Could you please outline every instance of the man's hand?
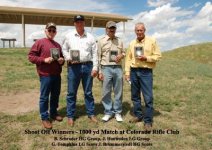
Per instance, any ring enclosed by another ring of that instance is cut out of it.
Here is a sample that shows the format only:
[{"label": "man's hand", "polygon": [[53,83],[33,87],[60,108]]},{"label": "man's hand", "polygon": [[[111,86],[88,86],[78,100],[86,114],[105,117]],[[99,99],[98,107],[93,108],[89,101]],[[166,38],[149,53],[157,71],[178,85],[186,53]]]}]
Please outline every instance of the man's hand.
[{"label": "man's hand", "polygon": [[115,61],[116,63],[120,62],[123,57],[124,59],[124,55],[120,54],[118,56],[117,54]]},{"label": "man's hand", "polygon": [[130,75],[125,75],[125,79],[126,81],[130,81]]},{"label": "man's hand", "polygon": [[147,57],[143,55],[142,55],[137,58],[141,61],[147,61]]},{"label": "man's hand", "polygon": [[98,78],[101,82],[102,81],[104,80],[104,77],[102,73],[99,73]]},{"label": "man's hand", "polygon": [[64,58],[61,57],[57,60],[60,65],[62,65],[64,62]]},{"label": "man's hand", "polygon": [[97,75],[97,71],[96,70],[92,70],[91,75],[92,77],[96,77]]},{"label": "man's hand", "polygon": [[46,63],[50,64],[53,60],[53,58],[51,57],[47,57],[49,58],[45,58],[44,61]]},{"label": "man's hand", "polygon": [[79,61],[75,61],[69,60],[68,62],[71,64],[76,64],[81,63]]}]

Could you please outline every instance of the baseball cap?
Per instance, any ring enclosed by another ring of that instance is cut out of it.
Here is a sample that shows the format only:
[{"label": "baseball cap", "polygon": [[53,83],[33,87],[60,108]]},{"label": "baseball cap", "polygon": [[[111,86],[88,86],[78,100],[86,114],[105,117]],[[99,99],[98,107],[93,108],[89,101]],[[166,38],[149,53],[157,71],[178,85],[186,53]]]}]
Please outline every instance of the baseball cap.
[{"label": "baseball cap", "polygon": [[116,23],[113,21],[108,21],[106,24],[106,28],[108,28],[115,27],[116,29]]},{"label": "baseball cap", "polygon": [[84,16],[80,15],[76,15],[75,17],[74,15],[74,22],[79,21],[84,21],[84,19],[85,21]]},{"label": "baseball cap", "polygon": [[56,24],[52,22],[48,22],[50,23],[47,23],[46,28],[47,29],[51,27],[52,27],[56,28]]}]

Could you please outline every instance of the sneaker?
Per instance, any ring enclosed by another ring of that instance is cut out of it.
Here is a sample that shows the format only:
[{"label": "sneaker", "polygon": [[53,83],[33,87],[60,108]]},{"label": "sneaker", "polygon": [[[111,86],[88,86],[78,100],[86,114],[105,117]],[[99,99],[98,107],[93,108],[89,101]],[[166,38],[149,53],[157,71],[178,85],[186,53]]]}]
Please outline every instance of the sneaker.
[{"label": "sneaker", "polygon": [[123,120],[121,114],[115,114],[115,118],[117,121],[118,122],[122,122]]},{"label": "sneaker", "polygon": [[112,115],[105,114],[103,118],[101,119],[106,122],[110,120],[112,117]]}]

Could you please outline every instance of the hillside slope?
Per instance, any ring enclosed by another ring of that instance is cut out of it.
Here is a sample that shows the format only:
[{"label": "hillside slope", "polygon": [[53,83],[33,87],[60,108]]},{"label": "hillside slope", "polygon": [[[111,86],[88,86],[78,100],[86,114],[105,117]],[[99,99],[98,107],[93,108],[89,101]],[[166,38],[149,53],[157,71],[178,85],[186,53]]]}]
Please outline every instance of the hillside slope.
[{"label": "hillside slope", "polygon": [[158,63],[154,73],[154,86],[155,104],[155,108],[161,110],[162,114],[167,117],[160,118],[156,118],[156,121],[162,124],[158,126],[164,126],[170,127],[170,125],[174,126],[181,131],[181,136],[178,136],[184,139],[184,145],[181,140],[177,138],[176,141],[176,145],[183,145],[183,149],[211,149],[210,141],[212,140],[211,131],[210,132],[212,121],[208,118],[212,118],[212,100],[211,102],[212,94],[212,43],[202,43],[204,44],[193,45],[180,48],[170,51],[162,53],[163,57],[162,60]]},{"label": "hillside slope", "polygon": [[181,60],[193,60],[202,63],[208,64],[212,64],[212,42],[207,42],[209,43],[204,43],[200,44],[187,46],[179,48],[166,52],[163,53],[165,57],[168,57],[177,58]]}]

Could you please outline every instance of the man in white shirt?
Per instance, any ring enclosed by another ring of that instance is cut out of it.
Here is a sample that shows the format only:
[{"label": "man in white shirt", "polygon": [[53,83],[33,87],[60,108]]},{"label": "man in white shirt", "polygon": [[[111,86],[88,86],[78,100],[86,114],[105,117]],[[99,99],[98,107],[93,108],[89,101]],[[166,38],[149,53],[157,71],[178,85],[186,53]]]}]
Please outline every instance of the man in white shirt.
[{"label": "man in white shirt", "polygon": [[94,38],[90,33],[86,32],[84,28],[85,26],[85,21],[84,16],[80,15],[78,15],[74,17],[74,25],[76,29],[72,32],[71,32],[66,35],[62,45],[62,49],[63,55],[65,59],[68,63],[68,83],[67,106],[67,110],[68,124],[71,126],[75,125],[74,124],[74,120],[76,108],[76,100],[77,92],[81,79],[84,92],[86,111],[89,118],[92,122],[96,123],[98,122],[95,116],[94,115],[94,100],[92,92],[93,80],[93,78],[97,76],[98,61],[97,58],[97,46],[96,42]]}]

